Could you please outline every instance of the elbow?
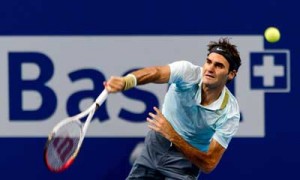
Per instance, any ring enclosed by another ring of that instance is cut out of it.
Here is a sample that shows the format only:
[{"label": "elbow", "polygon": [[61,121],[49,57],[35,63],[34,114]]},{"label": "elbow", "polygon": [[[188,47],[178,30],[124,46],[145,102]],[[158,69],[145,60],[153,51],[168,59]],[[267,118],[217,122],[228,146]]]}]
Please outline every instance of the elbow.
[{"label": "elbow", "polygon": [[201,169],[203,173],[204,172],[205,174],[209,174],[215,169],[210,167],[206,167]]},{"label": "elbow", "polygon": [[203,173],[204,172],[205,174],[209,174],[215,169],[210,167],[206,167],[201,169]]},{"label": "elbow", "polygon": [[209,174],[216,168],[217,162],[216,162],[212,160],[209,160],[207,161],[200,167],[201,171],[205,173],[205,174]]}]

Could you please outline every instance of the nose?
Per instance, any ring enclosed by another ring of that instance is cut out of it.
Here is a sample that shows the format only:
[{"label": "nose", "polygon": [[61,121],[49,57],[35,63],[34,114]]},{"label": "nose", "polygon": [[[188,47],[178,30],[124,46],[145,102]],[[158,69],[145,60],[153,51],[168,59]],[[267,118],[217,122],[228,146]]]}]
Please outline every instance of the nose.
[{"label": "nose", "polygon": [[213,72],[214,70],[214,65],[212,63],[207,65],[207,69],[209,72]]}]

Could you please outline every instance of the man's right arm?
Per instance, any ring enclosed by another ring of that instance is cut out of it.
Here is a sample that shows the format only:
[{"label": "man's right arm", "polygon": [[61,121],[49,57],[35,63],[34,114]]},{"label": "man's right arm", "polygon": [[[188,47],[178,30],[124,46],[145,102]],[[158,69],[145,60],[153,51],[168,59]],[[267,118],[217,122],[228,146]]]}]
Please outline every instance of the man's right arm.
[{"label": "man's right arm", "polygon": [[164,65],[166,66],[159,66],[149,67],[132,72],[132,73],[137,79],[137,85],[140,85],[150,83],[166,83],[169,81],[170,75],[170,69],[169,65]]},{"label": "man's right arm", "polygon": [[[137,85],[141,85],[149,83],[166,83],[169,81],[170,75],[170,69],[169,65],[164,65],[166,66],[158,66],[148,67],[131,72],[131,74],[135,75]],[[111,93],[114,93],[122,91],[126,85],[126,83],[124,77],[120,77],[112,76],[110,78],[105,84],[106,89]]]}]

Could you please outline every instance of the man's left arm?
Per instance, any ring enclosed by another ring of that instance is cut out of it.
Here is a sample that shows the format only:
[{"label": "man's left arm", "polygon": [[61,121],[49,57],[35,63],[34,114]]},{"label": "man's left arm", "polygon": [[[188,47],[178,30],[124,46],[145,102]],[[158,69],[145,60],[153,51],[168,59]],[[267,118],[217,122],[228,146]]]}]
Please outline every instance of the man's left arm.
[{"label": "man's left arm", "polygon": [[147,118],[149,128],[160,133],[161,134],[176,146],[176,148],[182,152],[185,156],[188,159],[201,170],[205,173],[209,173],[213,171],[218,164],[224,153],[226,149],[216,141],[217,140],[212,139],[208,150],[207,152],[203,152],[192,146],[187,142],[174,130],[172,126],[166,119],[163,115],[160,110],[155,107],[154,108],[156,114],[150,113],[149,112],[149,116],[152,118]]}]

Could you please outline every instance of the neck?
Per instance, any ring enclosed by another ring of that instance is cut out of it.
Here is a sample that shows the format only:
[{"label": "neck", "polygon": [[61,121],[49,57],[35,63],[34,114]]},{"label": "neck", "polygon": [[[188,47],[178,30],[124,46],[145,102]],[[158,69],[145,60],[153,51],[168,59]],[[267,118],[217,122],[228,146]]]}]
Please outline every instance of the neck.
[{"label": "neck", "polygon": [[201,94],[202,96],[201,105],[205,106],[209,105],[215,101],[220,97],[221,93],[222,93],[223,87],[213,88],[208,87],[204,85],[202,85],[201,89],[202,93]]}]

